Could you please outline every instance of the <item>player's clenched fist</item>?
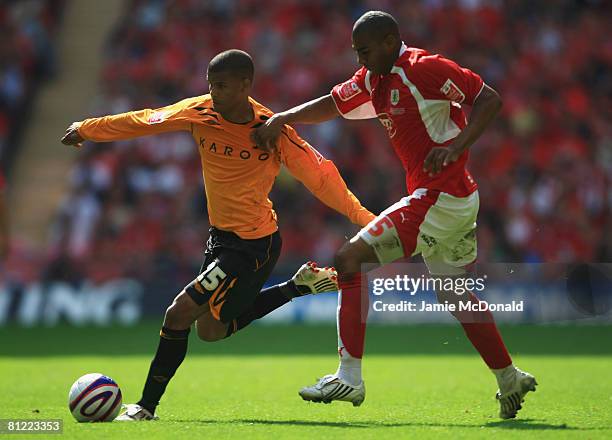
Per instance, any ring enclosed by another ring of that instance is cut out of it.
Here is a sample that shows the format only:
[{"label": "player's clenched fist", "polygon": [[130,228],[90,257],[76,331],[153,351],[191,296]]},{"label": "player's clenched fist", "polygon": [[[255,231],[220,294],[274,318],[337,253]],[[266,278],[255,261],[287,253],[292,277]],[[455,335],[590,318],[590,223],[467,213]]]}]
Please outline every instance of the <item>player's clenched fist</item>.
[{"label": "player's clenched fist", "polygon": [[254,130],[251,137],[257,146],[268,152],[274,151],[276,148],[276,142],[281,133],[284,123],[282,115],[276,114],[266,121],[261,126]]},{"label": "player's clenched fist", "polygon": [[442,168],[455,161],[460,157],[464,150],[451,144],[446,147],[435,147],[430,150],[424,162],[423,171],[428,172],[429,176],[431,177],[442,171]]},{"label": "player's clenched fist", "polygon": [[78,131],[78,127],[80,126],[80,123],[74,122],[67,128],[64,136],[62,137],[61,142],[66,145],[72,145],[76,147],[81,147],[84,140],[81,136]]}]

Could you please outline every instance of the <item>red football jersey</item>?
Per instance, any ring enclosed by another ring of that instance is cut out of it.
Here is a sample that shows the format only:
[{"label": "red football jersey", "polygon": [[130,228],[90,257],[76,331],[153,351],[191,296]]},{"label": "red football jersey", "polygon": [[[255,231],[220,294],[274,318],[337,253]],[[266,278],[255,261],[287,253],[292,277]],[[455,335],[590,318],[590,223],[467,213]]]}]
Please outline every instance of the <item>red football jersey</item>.
[{"label": "red football jersey", "polygon": [[457,197],[465,197],[477,189],[476,183],[466,168],[468,151],[464,152],[457,161],[444,167],[440,173],[432,177],[423,171],[424,160],[433,147],[447,145],[460,133],[467,123],[461,104],[472,105],[485,84],[479,75],[439,55],[432,55],[424,50],[402,46],[399,57],[388,75],[375,75],[363,67],[356,72],[352,78],[334,87],[331,94],[341,114],[347,119],[364,119],[378,117],[388,134],[397,155],[400,159],[407,174],[406,181],[409,194],[419,187],[442,191]]}]

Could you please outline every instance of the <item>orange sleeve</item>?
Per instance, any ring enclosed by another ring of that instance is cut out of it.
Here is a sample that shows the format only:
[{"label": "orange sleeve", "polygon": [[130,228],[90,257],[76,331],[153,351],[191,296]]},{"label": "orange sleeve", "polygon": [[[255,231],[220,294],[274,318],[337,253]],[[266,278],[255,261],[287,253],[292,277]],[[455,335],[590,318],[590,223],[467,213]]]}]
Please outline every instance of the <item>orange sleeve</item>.
[{"label": "orange sleeve", "polygon": [[190,107],[190,103],[196,102],[190,98],[174,104],[156,109],[147,109],[96,118],[92,118],[82,121],[78,129],[79,133],[84,139],[99,142],[121,140],[167,132],[178,131],[191,131],[191,124],[194,112]]},{"label": "orange sleeve", "polygon": [[293,128],[285,126],[278,142],[282,162],[293,176],[304,184],[308,190],[324,203],[347,217],[351,222],[362,227],[368,224],[376,216],[367,210],[347,187],[345,182],[333,162],[324,158],[317,150],[297,135]]}]

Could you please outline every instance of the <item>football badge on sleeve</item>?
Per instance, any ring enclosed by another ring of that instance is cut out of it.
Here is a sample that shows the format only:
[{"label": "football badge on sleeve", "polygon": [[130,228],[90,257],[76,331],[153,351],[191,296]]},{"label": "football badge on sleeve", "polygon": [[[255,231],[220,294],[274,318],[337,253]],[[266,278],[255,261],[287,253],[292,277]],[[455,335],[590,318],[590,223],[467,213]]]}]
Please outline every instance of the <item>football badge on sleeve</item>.
[{"label": "football badge on sleeve", "polygon": [[357,83],[353,79],[349,79],[349,80],[345,82],[339,87],[338,91],[338,95],[342,101],[347,101],[361,92],[361,90]]},{"label": "football badge on sleeve", "polygon": [[156,111],[150,115],[147,121],[150,124],[157,124],[162,122],[166,120],[168,116],[168,112],[166,111]]},{"label": "football badge on sleeve", "polygon": [[457,85],[449,78],[440,89],[440,92],[448,99],[454,102],[461,103],[465,100],[465,95]]}]

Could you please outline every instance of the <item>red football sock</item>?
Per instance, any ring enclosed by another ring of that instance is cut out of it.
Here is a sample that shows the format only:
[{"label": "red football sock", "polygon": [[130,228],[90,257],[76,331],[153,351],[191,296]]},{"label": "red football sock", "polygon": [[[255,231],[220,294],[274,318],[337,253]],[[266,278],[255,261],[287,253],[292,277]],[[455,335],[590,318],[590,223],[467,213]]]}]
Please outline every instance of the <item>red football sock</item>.
[{"label": "red football sock", "polygon": [[369,299],[367,292],[361,292],[362,278],[360,273],[355,274],[339,275],[339,281],[340,293],[337,319],[338,323],[338,339],[339,353],[341,357],[347,354],[354,358],[361,359],[363,355],[367,315],[368,315]]},{"label": "red football sock", "polygon": [[[512,361],[494,321],[491,311],[486,311],[462,312],[453,314],[460,322],[468,338],[479,353],[490,369],[499,369],[504,368],[510,365]],[[469,292],[471,303],[477,303],[479,300],[474,294]]]}]

